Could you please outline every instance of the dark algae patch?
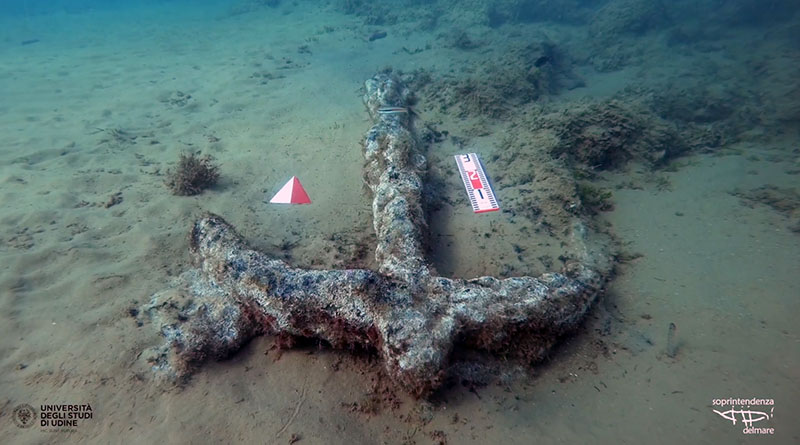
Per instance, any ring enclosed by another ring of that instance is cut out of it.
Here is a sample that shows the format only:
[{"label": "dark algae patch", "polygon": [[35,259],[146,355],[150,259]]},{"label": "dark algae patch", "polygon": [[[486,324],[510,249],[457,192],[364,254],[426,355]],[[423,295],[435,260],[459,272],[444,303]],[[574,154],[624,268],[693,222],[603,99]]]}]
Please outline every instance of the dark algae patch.
[{"label": "dark algae patch", "polygon": [[788,217],[789,219],[789,229],[796,233],[800,233],[800,193],[797,189],[791,188],[782,188],[772,185],[766,185],[748,191],[736,190],[730,193],[740,199],[742,204],[748,207],[753,208],[759,205],[766,206]]},{"label": "dark algae patch", "polygon": [[596,213],[600,211],[608,211],[613,209],[613,204],[611,200],[612,194],[610,191],[600,188],[585,182],[577,184],[577,192],[584,207],[591,213]]}]

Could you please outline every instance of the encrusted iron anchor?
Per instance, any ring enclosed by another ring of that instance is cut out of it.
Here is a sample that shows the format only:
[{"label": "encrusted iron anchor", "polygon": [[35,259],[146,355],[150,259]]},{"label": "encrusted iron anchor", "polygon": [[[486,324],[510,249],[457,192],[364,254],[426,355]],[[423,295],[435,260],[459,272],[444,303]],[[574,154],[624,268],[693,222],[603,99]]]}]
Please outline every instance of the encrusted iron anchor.
[{"label": "encrusted iron anchor", "polygon": [[190,249],[196,266],[179,277],[172,287],[155,295],[143,311],[159,326],[167,342],[147,355],[153,369],[175,380],[188,376],[196,365],[208,358],[225,358],[257,334],[274,334],[322,339],[336,348],[359,346],[374,349],[382,357],[387,374],[402,388],[420,397],[441,385],[455,342],[493,351],[514,342],[519,334],[533,338],[539,355],[543,356],[559,336],[577,325],[598,293],[604,279],[585,244],[585,228],[579,219],[571,228],[570,258],[562,273],[547,273],[539,277],[455,279],[439,277],[423,256],[423,234],[427,227],[421,204],[422,179],[426,164],[412,131],[411,116],[407,113],[379,113],[379,107],[409,107],[410,92],[395,76],[382,72],[366,82],[364,101],[375,124],[367,134],[364,146],[366,159],[365,178],[374,196],[372,209],[377,240],[376,257],[380,270],[302,270],[250,248],[230,224],[211,214],[195,222],[190,235]]}]

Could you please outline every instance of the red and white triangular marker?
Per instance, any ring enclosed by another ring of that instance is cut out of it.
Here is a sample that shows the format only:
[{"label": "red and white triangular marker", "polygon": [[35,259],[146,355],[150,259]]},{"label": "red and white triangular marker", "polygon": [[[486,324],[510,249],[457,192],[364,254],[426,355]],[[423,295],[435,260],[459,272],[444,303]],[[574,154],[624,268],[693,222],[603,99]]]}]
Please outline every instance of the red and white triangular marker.
[{"label": "red and white triangular marker", "polygon": [[310,204],[311,200],[296,176],[293,176],[276,194],[269,202],[272,203],[297,204]]}]

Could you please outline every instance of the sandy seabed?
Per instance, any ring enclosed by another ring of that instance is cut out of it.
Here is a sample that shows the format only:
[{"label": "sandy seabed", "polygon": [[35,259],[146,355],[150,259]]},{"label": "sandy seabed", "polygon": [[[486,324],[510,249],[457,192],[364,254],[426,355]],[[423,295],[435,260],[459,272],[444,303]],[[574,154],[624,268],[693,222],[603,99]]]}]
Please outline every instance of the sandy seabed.
[{"label": "sandy seabed", "polygon": [[[349,246],[370,241],[370,199],[363,191],[361,140],[370,123],[360,99],[362,82],[387,64],[408,72],[421,68],[447,74],[449,59],[463,50],[437,43],[449,25],[427,32],[407,24],[367,26],[361,17],[305,5],[253,10],[245,14],[195,13],[167,7],[124,17],[102,12],[36,17],[0,25],[0,442],[193,443],[242,441],[248,443],[711,443],[744,441],[741,420],[734,425],[712,411],[715,398],[752,397],[775,399],[773,419],[753,426],[774,428],[773,442],[790,443],[800,440],[794,413],[800,412],[800,352],[796,319],[800,312],[800,240],[787,216],[762,205],[744,206],[736,192],[769,185],[796,189],[800,162],[794,125],[773,139],[743,138],[710,152],[688,153],[679,168],[652,173],[642,166],[602,174],[595,182],[613,190],[614,209],[599,215],[630,255],[578,334],[567,338],[544,365],[484,387],[456,386],[441,391],[430,402],[402,398],[398,408],[367,409],[376,375],[368,357],[313,347],[278,352],[271,337],[257,338],[229,360],[206,364],[183,389],[158,383],[140,359],[141,351],[161,341],[152,325],[138,326],[130,312],[188,267],[186,234],[193,219],[207,210],[224,216],[256,246],[302,266],[339,266],[359,256]],[[440,209],[434,258],[440,271],[463,277],[508,272],[507,250],[512,241],[536,256],[505,212],[475,217],[463,202]],[[456,152],[489,150],[503,141],[503,123],[458,117],[422,100],[420,117],[455,135],[475,136],[432,145],[431,159],[445,159]],[[648,84],[650,73],[662,81],[671,63],[649,67],[658,58],[643,56],[639,64],[608,73],[577,66],[586,86],[555,94],[553,101],[612,96],[631,84]],[[173,197],[163,182],[181,151],[202,151],[218,159],[221,183],[197,197]],[[12,411],[19,405],[90,405],[92,415],[70,427],[16,427]],[[543,30],[575,47],[579,31],[539,24],[470,31],[496,49],[503,35]],[[298,175],[315,204],[308,206],[271,206],[264,203],[291,175]],[[511,238],[481,242],[481,255],[474,255],[472,234],[492,231]],[[525,258],[518,258],[510,271],[525,274]],[[735,40],[726,40],[714,57],[722,58]],[[387,38],[368,41],[376,29],[387,29]],[[457,180],[448,182],[453,197],[463,193]],[[630,188],[631,177],[649,178]],[[668,345],[670,322],[677,328]],[[480,59],[481,49],[463,57]],[[797,52],[780,56],[797,60]]]}]

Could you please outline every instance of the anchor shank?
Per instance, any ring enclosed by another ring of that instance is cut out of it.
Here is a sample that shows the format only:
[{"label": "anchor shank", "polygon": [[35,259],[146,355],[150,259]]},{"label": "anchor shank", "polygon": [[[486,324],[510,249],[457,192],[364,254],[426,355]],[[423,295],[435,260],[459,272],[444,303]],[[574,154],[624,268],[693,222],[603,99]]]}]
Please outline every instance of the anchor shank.
[{"label": "anchor shank", "polygon": [[408,283],[425,282],[432,273],[424,257],[423,234],[427,227],[422,208],[421,197],[423,185],[420,175],[424,172],[426,161],[419,149],[417,141],[414,136],[409,112],[402,112],[383,114],[378,110],[382,107],[398,107],[407,109],[411,101],[411,92],[391,75],[383,73],[375,76],[365,83],[366,91],[363,99],[369,113],[375,122],[374,126],[368,131],[364,146],[365,165],[365,178],[374,195],[373,206],[373,222],[377,237],[376,259],[380,265],[380,272]]}]

